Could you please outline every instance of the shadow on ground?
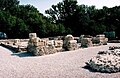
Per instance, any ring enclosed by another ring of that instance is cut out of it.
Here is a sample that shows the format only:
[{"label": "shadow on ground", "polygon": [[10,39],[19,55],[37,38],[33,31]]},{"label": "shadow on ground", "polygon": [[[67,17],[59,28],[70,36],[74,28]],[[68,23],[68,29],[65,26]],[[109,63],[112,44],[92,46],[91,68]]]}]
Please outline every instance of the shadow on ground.
[{"label": "shadow on ground", "polygon": [[88,66],[83,66],[85,67],[81,67],[83,68],[90,71],[91,72],[97,72]]},{"label": "shadow on ground", "polygon": [[32,53],[26,52],[21,52],[15,53],[17,52],[13,49],[11,49],[5,46],[1,45],[2,47],[11,51],[13,53],[10,55],[14,56],[23,57],[32,57],[34,55]]},{"label": "shadow on ground", "polygon": [[32,57],[34,55],[32,53],[26,52],[21,52],[19,53],[15,53],[11,54],[12,56],[25,57]]},{"label": "shadow on ground", "polygon": [[102,73],[111,74],[110,72],[103,72],[97,71],[88,66],[83,66],[85,67],[81,67],[83,68],[90,71],[91,72],[96,73],[94,72],[98,73]]}]

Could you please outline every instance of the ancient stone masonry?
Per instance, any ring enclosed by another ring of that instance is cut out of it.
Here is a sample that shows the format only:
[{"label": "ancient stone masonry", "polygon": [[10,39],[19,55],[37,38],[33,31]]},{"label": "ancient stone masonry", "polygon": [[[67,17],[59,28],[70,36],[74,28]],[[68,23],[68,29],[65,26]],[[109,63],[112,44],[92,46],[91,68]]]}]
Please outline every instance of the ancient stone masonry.
[{"label": "ancient stone masonry", "polygon": [[97,56],[92,58],[92,59],[87,62],[86,61],[86,66],[93,70],[98,72],[111,73],[120,72],[120,49],[113,49],[115,50],[101,51],[99,52]]},{"label": "ancient stone masonry", "polygon": [[68,51],[73,50],[74,50],[78,49],[77,42],[77,41],[73,39],[75,38],[71,35],[68,35],[66,36],[64,41],[60,39],[54,38],[56,39],[52,38],[51,40],[47,39],[41,39],[37,37],[36,33],[30,33],[29,36],[29,40],[27,48],[27,51],[32,53],[37,56],[45,55],[50,54],[57,53],[55,52],[63,51],[63,47],[65,50],[70,50]]},{"label": "ancient stone masonry", "polygon": [[63,47],[64,49],[69,51],[78,49],[77,40],[74,40],[74,37],[71,35],[67,35],[65,38],[64,42],[63,43]]},{"label": "ancient stone masonry", "polygon": [[79,37],[73,37],[72,35],[62,36],[53,37],[45,38],[41,38],[37,37],[37,34],[35,33],[30,33],[29,35],[29,39],[12,39],[0,40],[0,44],[6,47],[15,51],[16,52],[30,52],[34,55],[39,56],[50,54],[52,54],[57,52],[68,51],[75,50],[81,47],[88,47],[95,46],[94,44],[100,45],[104,45],[107,44],[108,38],[105,38],[105,35],[98,35],[95,37],[93,37],[89,35],[82,35]]},{"label": "ancient stone masonry", "polygon": [[27,48],[27,51],[33,53],[33,55],[39,56],[51,54],[58,52],[62,50],[63,42],[62,40],[53,40],[45,39],[41,39],[37,37],[36,33],[30,33],[29,36],[29,40]]},{"label": "ancient stone masonry", "polygon": [[4,40],[0,40],[0,44],[3,46],[12,50],[15,52],[25,52],[27,47],[28,39],[6,39]]},{"label": "ancient stone masonry", "polygon": [[37,37],[36,33],[30,33],[29,36],[29,40],[27,48],[27,51],[33,53],[33,55],[39,56],[43,55],[52,54],[56,52],[55,49],[56,48],[52,45],[47,46],[47,41],[45,40],[43,40]]},{"label": "ancient stone masonry", "polygon": [[98,35],[95,37],[94,37],[87,35],[81,35],[79,40],[81,43],[81,47],[89,47],[99,45],[107,45],[108,40],[109,39],[104,36],[106,35]]},{"label": "ancient stone masonry", "polygon": [[107,45],[108,38],[105,37],[105,35],[98,35],[92,39],[93,43],[93,44],[106,45]]},{"label": "ancient stone masonry", "polygon": [[84,38],[82,39],[81,40],[81,47],[89,47],[93,46],[92,42],[92,38]]}]

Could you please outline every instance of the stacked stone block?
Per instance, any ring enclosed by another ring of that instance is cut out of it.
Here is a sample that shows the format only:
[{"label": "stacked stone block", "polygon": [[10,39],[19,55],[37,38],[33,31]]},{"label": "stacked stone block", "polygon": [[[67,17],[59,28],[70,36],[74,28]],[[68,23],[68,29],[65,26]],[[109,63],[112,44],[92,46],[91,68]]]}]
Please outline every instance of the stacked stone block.
[{"label": "stacked stone block", "polygon": [[37,37],[36,33],[30,33],[29,36],[30,41],[29,39],[27,50],[29,50],[27,51],[33,53],[33,55],[39,56],[43,55],[52,54],[57,52],[54,46],[55,45],[47,45],[47,41],[41,39]]},{"label": "stacked stone block", "polygon": [[83,38],[81,41],[81,47],[89,47],[93,46],[92,42],[92,38]]},{"label": "stacked stone block", "polygon": [[109,39],[104,36],[106,35],[98,35],[95,37],[94,37],[87,35],[81,35],[79,40],[81,43],[81,47],[88,47],[100,45],[107,45],[108,40]]},{"label": "stacked stone block", "polygon": [[71,35],[67,35],[65,38],[64,42],[63,43],[63,47],[64,49],[69,51],[78,49],[77,40],[74,40],[74,37]]},{"label": "stacked stone block", "polygon": [[105,35],[96,35],[98,36],[94,37],[92,41],[94,41],[92,42],[100,45],[107,45],[108,38],[105,37]]}]

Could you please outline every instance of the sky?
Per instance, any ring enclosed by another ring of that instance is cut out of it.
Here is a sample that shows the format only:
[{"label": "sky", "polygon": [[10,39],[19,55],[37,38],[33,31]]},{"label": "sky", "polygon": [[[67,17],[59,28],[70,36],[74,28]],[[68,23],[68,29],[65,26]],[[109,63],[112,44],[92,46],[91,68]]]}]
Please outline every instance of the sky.
[{"label": "sky", "polygon": [[[41,13],[46,14],[44,13],[45,11],[46,10],[50,8],[52,7],[50,6],[54,4],[55,5],[58,3],[64,1],[62,0],[19,0],[21,5],[31,4],[32,5],[36,7],[40,12]],[[93,5],[97,6],[95,7],[99,9],[102,8],[104,6],[110,7],[119,6],[120,4],[120,0],[77,0],[79,5],[84,4],[89,6]]]}]

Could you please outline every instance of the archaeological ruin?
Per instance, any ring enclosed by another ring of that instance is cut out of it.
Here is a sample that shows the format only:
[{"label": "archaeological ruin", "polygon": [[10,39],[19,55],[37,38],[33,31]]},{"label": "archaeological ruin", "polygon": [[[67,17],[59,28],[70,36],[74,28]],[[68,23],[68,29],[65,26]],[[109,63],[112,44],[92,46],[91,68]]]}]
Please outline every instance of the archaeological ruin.
[{"label": "archaeological ruin", "polygon": [[111,49],[113,50],[103,51],[99,51],[97,56],[92,58],[87,62],[86,63],[86,67],[89,67],[89,69],[94,71],[106,73],[111,73],[120,72],[120,49]]},{"label": "archaeological ruin", "polygon": [[45,38],[41,38],[37,37],[37,34],[35,33],[29,33],[29,39],[8,39],[0,40],[0,44],[3,46],[13,50],[13,51],[18,52],[22,52],[26,51],[31,53],[36,56],[39,56],[53,54],[58,52],[69,51],[76,50],[80,48],[84,48],[91,47],[98,45],[100,46],[101,45],[107,45],[108,38],[105,37],[105,35],[98,35],[95,37],[93,37],[89,35],[82,35],[79,37],[73,37],[72,35],[62,36],[53,37]]}]

